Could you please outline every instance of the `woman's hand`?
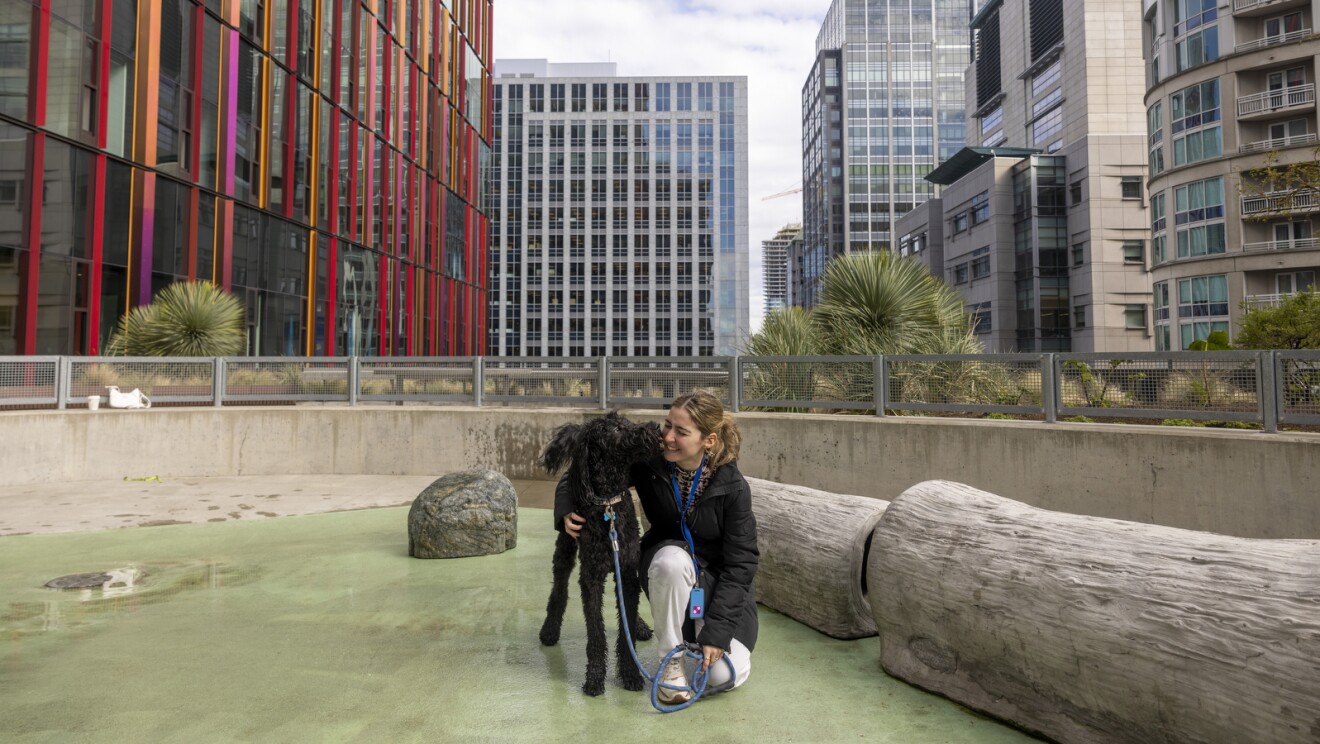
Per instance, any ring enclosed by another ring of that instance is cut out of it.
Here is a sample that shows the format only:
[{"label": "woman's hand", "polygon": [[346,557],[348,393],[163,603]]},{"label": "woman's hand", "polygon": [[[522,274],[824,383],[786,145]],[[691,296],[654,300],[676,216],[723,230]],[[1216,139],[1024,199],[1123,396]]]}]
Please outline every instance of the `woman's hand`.
[{"label": "woman's hand", "polygon": [[563,524],[565,533],[574,539],[578,539],[583,525],[586,520],[575,512],[572,512],[564,517]]},{"label": "woman's hand", "polygon": [[702,648],[703,652],[702,669],[707,670],[721,659],[725,653],[723,649],[716,646],[704,645]]}]

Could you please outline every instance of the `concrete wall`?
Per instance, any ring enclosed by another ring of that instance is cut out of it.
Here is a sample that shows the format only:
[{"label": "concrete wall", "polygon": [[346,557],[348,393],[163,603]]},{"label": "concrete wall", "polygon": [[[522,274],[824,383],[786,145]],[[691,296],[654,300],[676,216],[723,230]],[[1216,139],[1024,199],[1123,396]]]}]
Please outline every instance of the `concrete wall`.
[{"label": "concrete wall", "polygon": [[[1320,436],[1141,426],[1057,424],[932,418],[743,413],[738,418],[744,434],[742,469],[748,476],[889,500],[922,479],[950,479],[1043,508],[1250,537],[1320,538]],[[146,411],[0,412],[0,504],[6,488],[34,482],[99,480],[158,475],[162,477],[318,473],[427,475],[474,467],[492,467],[515,479],[545,479],[535,460],[556,426],[596,414],[590,410],[379,406],[302,406],[277,408],[157,409]],[[634,419],[662,420],[661,411],[629,412]]]}]

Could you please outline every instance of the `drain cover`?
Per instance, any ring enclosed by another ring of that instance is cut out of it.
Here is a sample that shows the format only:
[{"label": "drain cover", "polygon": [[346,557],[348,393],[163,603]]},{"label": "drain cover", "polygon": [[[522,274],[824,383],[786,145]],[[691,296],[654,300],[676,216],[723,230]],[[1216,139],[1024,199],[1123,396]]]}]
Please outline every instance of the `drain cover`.
[{"label": "drain cover", "polygon": [[113,578],[109,573],[81,573],[58,577],[47,582],[45,586],[49,588],[65,589],[101,588]]}]

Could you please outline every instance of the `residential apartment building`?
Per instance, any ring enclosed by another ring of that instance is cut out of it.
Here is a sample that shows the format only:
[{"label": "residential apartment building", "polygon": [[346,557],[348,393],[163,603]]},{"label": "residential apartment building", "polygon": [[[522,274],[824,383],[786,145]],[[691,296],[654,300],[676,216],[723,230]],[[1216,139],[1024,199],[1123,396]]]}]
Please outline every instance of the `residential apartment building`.
[{"label": "residential apartment building", "polygon": [[793,305],[789,293],[791,269],[789,256],[794,253],[795,243],[800,245],[802,238],[802,224],[789,224],[780,229],[774,238],[762,242],[765,314]]},{"label": "residential apartment building", "polygon": [[792,290],[794,304],[815,306],[825,264],[834,257],[855,251],[892,249],[896,244],[894,226],[900,217],[928,199],[935,190],[924,176],[964,145],[964,71],[969,60],[970,0],[917,0],[897,2],[886,0],[833,0],[817,38],[816,59],[802,91],[803,151],[803,242],[792,263],[802,267]]},{"label": "residential apartment building", "polygon": [[1136,351],[1153,349],[1150,284],[1146,275],[1149,220],[1143,189],[1147,160],[1144,107],[1137,91],[1144,73],[1138,60],[1142,45],[1140,7],[1123,0],[992,0],[982,5],[972,20],[977,55],[967,70],[968,147],[942,163],[928,178],[942,187],[941,199],[900,222],[899,252],[917,256],[967,298],[967,309],[986,348],[993,351]]},{"label": "residential apartment building", "polygon": [[120,318],[173,281],[211,279],[241,299],[245,306],[249,355],[381,355],[478,353],[484,338],[485,217],[481,210],[481,167],[489,137],[491,0],[371,3],[300,0],[103,0],[95,2],[0,2],[0,354],[99,354]]},{"label": "residential apartment building", "polygon": [[496,65],[489,258],[489,354],[501,356],[704,356],[733,354],[749,330],[747,163],[747,85],[745,77],[619,77],[614,63],[560,65],[541,60],[500,60]]},{"label": "residential apartment building", "polygon": [[1236,0],[1223,4],[1206,0],[1147,0],[1143,3],[1148,69],[1145,103],[1148,108],[1154,308],[1157,349],[1181,349],[1219,329],[1233,334],[1245,311],[1278,303],[1282,297],[1314,285],[1320,268],[1320,247],[1315,238],[1320,222],[1320,183],[1294,188],[1249,175],[1253,169],[1315,163],[1320,157],[1317,142],[1316,80],[1320,41],[1314,30],[1320,3],[1313,0]]}]

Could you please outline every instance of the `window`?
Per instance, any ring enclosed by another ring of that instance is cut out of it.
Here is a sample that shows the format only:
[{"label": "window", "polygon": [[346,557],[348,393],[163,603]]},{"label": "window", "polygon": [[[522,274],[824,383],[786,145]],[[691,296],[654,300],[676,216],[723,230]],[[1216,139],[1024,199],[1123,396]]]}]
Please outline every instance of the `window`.
[{"label": "window", "polygon": [[1165,170],[1165,164],[1162,146],[1163,134],[1163,119],[1162,102],[1157,102],[1148,109],[1148,138],[1150,175],[1157,175]]},{"label": "window", "polygon": [[1146,312],[1147,306],[1144,304],[1127,304],[1124,310],[1125,328],[1133,330],[1147,330]]},{"label": "window", "polygon": [[1083,265],[1084,261],[1084,252],[1085,242],[1079,242],[1072,245],[1072,264],[1074,267]]},{"label": "window", "polygon": [[955,284],[963,284],[968,282],[968,263],[962,263],[955,266],[954,270]]},{"label": "window", "polygon": [[1178,280],[1178,312],[1181,348],[1186,349],[1193,341],[1206,339],[1211,332],[1219,330],[1228,331],[1228,297],[1226,275],[1209,275]]},{"label": "window", "polygon": [[1175,223],[1178,227],[1176,234],[1177,257],[1182,258],[1225,253],[1225,245],[1223,177],[1216,177],[1177,187],[1175,191]]},{"label": "window", "polygon": [[969,219],[968,211],[959,213],[952,218],[952,233],[957,234],[965,231],[968,229]]},{"label": "window", "polygon": [[1125,264],[1144,264],[1144,242],[1141,240],[1125,240],[1122,244],[1123,259]]},{"label": "window", "polygon": [[1120,185],[1122,199],[1142,199],[1142,178],[1139,176],[1126,176],[1121,178]]},{"label": "window", "polygon": [[972,278],[982,278],[990,276],[990,267],[989,246],[985,246],[975,250],[972,254],[971,269]]},{"label": "window", "polygon": [[1170,351],[1170,335],[1169,286],[1168,282],[1158,282],[1153,285],[1153,298],[1155,321],[1156,351]]},{"label": "window", "polygon": [[1165,212],[1165,196],[1162,192],[1150,196],[1152,241],[1152,264],[1159,264],[1167,261],[1167,248],[1166,237],[1164,233],[1166,225]]},{"label": "window", "polygon": [[1193,33],[1175,44],[1176,58],[1179,72],[1213,61],[1218,58],[1218,28],[1213,26]]},{"label": "window", "polygon": [[1074,206],[1078,205],[1082,202],[1083,196],[1082,188],[1083,184],[1081,180],[1070,183],[1070,194],[1071,204]]},{"label": "window", "polygon": [[1086,327],[1086,306],[1082,305],[1075,305],[1073,309],[1074,328],[1078,329],[1082,329]]},{"label": "window", "polygon": [[972,332],[978,335],[989,334],[992,330],[992,322],[991,303],[987,301],[974,305],[967,306],[970,315],[969,322]]},{"label": "window", "polygon": [[1054,152],[1062,147],[1062,142],[1058,137],[1062,131],[1062,107],[1057,107],[1032,123],[1032,141],[1034,146],[1043,148],[1048,152]]},{"label": "window", "polygon": [[980,125],[982,137],[985,138],[990,133],[1001,126],[1003,121],[1003,112],[1002,105],[995,107],[992,111],[980,118]]},{"label": "window", "polygon": [[971,224],[976,225],[989,221],[989,204],[988,191],[984,191],[973,197],[971,201]]}]

